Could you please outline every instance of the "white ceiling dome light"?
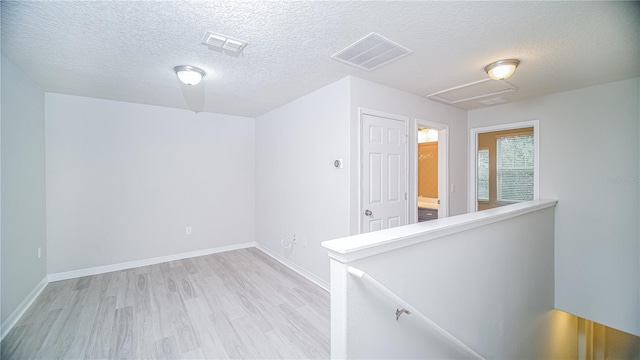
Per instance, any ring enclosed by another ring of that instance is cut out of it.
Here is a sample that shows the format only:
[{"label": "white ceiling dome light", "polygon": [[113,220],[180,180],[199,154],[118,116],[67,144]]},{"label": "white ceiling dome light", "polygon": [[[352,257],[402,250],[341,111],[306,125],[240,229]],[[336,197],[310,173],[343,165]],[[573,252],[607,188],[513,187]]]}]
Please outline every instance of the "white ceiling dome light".
[{"label": "white ceiling dome light", "polygon": [[182,65],[174,67],[174,71],[175,71],[178,77],[181,82],[187,85],[196,85],[200,83],[205,74],[203,70],[193,66],[185,65]]},{"label": "white ceiling dome light", "polygon": [[498,80],[504,80],[512,76],[520,62],[519,60],[515,59],[506,59],[504,60],[500,60],[487,65],[484,69],[491,79]]}]

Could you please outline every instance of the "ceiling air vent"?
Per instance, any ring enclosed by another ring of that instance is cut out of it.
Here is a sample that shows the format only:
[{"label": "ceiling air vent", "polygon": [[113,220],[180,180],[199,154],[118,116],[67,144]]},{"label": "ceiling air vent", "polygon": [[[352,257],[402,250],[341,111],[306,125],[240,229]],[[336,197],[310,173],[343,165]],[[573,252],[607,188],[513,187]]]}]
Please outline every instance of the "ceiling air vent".
[{"label": "ceiling air vent", "polygon": [[246,41],[239,40],[227,37],[223,35],[210,32],[206,32],[202,41],[202,44],[207,45],[209,48],[211,50],[224,53],[231,56],[238,57],[242,52],[247,43]]},{"label": "ceiling air vent", "polygon": [[391,41],[376,33],[371,33],[339,52],[333,55],[332,58],[345,63],[367,71],[371,71],[388,63],[411,53],[412,51],[398,44]]},{"label": "ceiling air vent", "polygon": [[490,78],[458,86],[431,94],[427,95],[427,98],[449,104],[455,104],[472,100],[479,99],[517,90],[518,88],[514,85],[504,80],[496,81]]}]

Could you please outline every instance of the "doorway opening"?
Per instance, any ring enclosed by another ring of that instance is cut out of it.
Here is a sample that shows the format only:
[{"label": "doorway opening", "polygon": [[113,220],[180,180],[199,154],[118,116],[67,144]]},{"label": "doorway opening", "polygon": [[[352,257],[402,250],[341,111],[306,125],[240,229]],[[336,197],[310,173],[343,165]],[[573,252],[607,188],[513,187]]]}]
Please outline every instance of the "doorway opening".
[{"label": "doorway opening", "polygon": [[470,134],[469,203],[469,212],[479,211],[524,201],[539,199],[539,167],[538,120],[525,122],[471,129]]},{"label": "doorway opening", "polygon": [[415,172],[416,176],[414,189],[415,199],[415,213],[414,222],[422,222],[449,216],[448,169],[448,125],[422,120],[416,120]]}]

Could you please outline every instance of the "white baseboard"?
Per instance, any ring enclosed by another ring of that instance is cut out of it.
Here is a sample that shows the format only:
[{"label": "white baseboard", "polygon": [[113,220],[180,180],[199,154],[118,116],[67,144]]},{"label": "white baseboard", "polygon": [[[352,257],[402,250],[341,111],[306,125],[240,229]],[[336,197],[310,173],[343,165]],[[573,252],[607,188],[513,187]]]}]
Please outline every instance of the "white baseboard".
[{"label": "white baseboard", "polygon": [[287,259],[273,252],[257,242],[254,246],[258,249],[282,264],[319,286],[328,292],[330,292],[330,287],[329,283],[320,278],[314,274],[291,262]]},{"label": "white baseboard", "polygon": [[206,249],[158,257],[139,260],[121,263],[76,270],[49,274],[48,277],[49,282],[64,280],[99,274],[151,265],[172,261],[229,251],[253,247],[257,244],[253,242]]},{"label": "white baseboard", "polygon": [[4,338],[32,304],[44,289],[48,283],[48,278],[46,275],[27,296],[22,302],[10,315],[1,325],[1,332],[0,341]]}]

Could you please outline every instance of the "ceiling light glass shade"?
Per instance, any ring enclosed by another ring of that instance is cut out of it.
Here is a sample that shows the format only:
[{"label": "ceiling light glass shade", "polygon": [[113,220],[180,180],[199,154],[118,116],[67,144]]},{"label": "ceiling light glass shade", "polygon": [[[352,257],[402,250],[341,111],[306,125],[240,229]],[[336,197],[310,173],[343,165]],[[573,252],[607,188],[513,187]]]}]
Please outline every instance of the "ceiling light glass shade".
[{"label": "ceiling light glass shade", "polygon": [[181,82],[187,85],[197,85],[202,79],[205,74],[205,72],[199,68],[187,65],[183,65],[174,67],[174,71],[175,71],[178,77]]},{"label": "ceiling light glass shade", "polygon": [[485,72],[489,75],[489,77],[495,80],[504,80],[510,77],[515,71],[520,62],[519,60],[515,59],[507,59],[505,60],[500,60],[492,63],[488,65],[484,68]]}]

